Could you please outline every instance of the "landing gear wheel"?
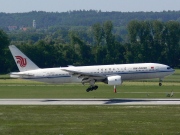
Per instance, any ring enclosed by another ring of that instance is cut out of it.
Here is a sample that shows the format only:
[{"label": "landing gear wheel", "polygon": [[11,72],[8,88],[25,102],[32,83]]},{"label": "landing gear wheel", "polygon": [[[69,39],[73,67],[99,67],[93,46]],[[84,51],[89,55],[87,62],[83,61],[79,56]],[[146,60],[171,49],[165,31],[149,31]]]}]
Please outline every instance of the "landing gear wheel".
[{"label": "landing gear wheel", "polygon": [[94,85],[96,86],[91,86],[86,89],[87,92],[92,91],[98,89],[98,86]]},{"label": "landing gear wheel", "polygon": [[94,90],[98,89],[98,86],[94,86]]},{"label": "landing gear wheel", "polygon": [[86,89],[87,92],[92,91],[92,88],[90,87]]},{"label": "landing gear wheel", "polygon": [[89,92],[88,88],[87,90],[86,88],[86,92]]},{"label": "landing gear wheel", "polygon": [[162,83],[159,83],[159,86],[162,86]]}]

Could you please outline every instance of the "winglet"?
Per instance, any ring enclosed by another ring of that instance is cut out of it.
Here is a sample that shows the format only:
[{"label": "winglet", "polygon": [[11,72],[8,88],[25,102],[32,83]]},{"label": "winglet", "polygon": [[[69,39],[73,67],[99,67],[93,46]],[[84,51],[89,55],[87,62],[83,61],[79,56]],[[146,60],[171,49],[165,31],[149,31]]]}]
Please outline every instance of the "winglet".
[{"label": "winglet", "polygon": [[20,72],[25,71],[39,69],[39,67],[35,64],[24,54],[15,46],[14,45],[10,45],[9,48],[15,61],[18,68]]}]

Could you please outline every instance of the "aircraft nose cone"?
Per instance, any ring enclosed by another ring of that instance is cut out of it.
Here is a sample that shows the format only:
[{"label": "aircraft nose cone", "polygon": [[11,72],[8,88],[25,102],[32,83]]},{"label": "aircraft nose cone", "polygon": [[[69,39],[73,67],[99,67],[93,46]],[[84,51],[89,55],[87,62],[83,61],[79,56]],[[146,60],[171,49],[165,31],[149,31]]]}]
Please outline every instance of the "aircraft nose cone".
[{"label": "aircraft nose cone", "polygon": [[171,70],[172,74],[175,72],[175,69],[172,68]]}]

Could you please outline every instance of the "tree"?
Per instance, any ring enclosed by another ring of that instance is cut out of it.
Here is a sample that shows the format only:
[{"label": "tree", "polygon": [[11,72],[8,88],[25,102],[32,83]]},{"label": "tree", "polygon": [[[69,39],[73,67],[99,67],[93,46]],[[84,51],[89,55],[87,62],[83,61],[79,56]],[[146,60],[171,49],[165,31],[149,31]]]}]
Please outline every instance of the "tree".
[{"label": "tree", "polygon": [[75,52],[78,54],[79,58],[78,60],[79,60],[78,64],[81,65],[91,64],[92,63],[91,50],[90,46],[86,45],[78,36],[77,34],[73,33],[70,34],[71,42],[71,43],[73,47]]},{"label": "tree", "polygon": [[128,32],[128,36],[131,43],[136,43],[138,41],[139,37],[139,32],[141,25],[139,21],[135,20],[134,20],[130,22],[129,21],[127,28]]},{"label": "tree", "polygon": [[7,34],[2,30],[0,30],[0,62],[1,68],[0,73],[6,73],[7,71],[7,69],[9,62],[6,58],[8,54],[8,47],[10,43],[10,41]]},{"label": "tree", "polygon": [[103,24],[104,36],[106,41],[107,51],[106,57],[107,63],[111,63],[114,62],[115,56],[114,52],[115,48],[115,37],[112,33],[113,27],[113,25],[111,21],[107,21]]},{"label": "tree", "polygon": [[179,50],[180,46],[179,42],[180,44],[180,23],[175,21],[170,21],[166,23],[167,31],[166,46],[166,52],[168,60],[168,63],[169,65],[178,66],[178,65],[180,62],[180,55]]},{"label": "tree", "polygon": [[111,48],[114,43],[115,39],[114,41],[114,35],[112,34],[113,26],[113,25],[111,21],[106,21],[103,25],[104,35],[106,42],[107,45],[109,49]]},{"label": "tree", "polygon": [[103,29],[100,23],[97,23],[93,25],[92,28],[95,41],[98,46],[99,46],[102,41],[103,35]]}]

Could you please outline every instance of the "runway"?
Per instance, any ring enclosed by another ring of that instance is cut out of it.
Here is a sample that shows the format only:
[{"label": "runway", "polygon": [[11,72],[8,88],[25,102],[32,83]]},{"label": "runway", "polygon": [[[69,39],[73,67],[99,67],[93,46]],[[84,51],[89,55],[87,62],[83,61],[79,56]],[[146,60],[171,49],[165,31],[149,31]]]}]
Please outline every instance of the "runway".
[{"label": "runway", "polygon": [[160,99],[134,99],[128,98],[130,99],[0,99],[0,105],[180,105],[180,99]]}]

